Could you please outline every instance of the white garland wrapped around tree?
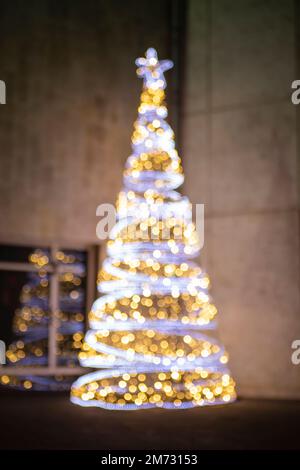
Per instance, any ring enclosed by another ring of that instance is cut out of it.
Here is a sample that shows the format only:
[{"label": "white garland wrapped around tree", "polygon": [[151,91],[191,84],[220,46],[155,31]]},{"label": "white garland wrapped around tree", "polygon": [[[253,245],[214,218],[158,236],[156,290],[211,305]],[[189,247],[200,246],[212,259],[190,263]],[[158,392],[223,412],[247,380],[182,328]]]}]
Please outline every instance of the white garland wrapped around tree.
[{"label": "white garland wrapped around tree", "polygon": [[99,276],[99,290],[103,295],[95,301],[89,316],[90,329],[86,335],[82,350],[79,355],[81,364],[88,367],[102,369],[82,376],[72,386],[71,401],[84,406],[98,406],[110,409],[134,409],[154,407],[179,408],[227,403],[235,399],[235,385],[227,367],[228,357],[222,345],[210,335],[216,326],[215,319],[217,311],[208,292],[209,278],[192,259],[198,256],[200,245],[192,218],[191,203],[176,190],[184,180],[180,159],[175,148],[173,131],[166,121],[165,88],[164,72],[172,67],[172,62],[168,60],[159,61],[155,49],[148,49],[145,58],[137,58],[138,74],[144,82],[132,139],[132,155],[128,158],[124,174],[124,189],[120,192],[117,202],[117,222],[111,232],[107,247],[107,256]]}]

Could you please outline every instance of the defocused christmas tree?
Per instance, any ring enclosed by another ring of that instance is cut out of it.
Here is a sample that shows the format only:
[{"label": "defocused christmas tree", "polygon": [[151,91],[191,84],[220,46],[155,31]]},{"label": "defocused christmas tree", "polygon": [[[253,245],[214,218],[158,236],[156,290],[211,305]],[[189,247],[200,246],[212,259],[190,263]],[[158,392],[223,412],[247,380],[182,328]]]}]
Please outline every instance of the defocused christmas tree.
[{"label": "defocused christmas tree", "polygon": [[[9,366],[25,367],[24,376],[15,376],[1,375],[0,384],[18,389],[49,390],[68,390],[75,377],[26,375],[26,367],[48,366],[48,351],[49,327],[51,314],[50,301],[50,274],[47,269],[50,264],[50,253],[45,250],[36,250],[29,256],[29,261],[35,266],[36,270],[27,274],[27,281],[22,289],[20,297],[20,307],[16,310],[13,320],[13,331],[17,339],[11,343],[6,353]],[[82,345],[84,326],[84,313],[85,305],[84,292],[82,284],[85,273],[85,269],[78,253],[68,254],[57,250],[55,264],[64,264],[64,270],[59,275],[59,311],[55,313],[59,325],[57,329],[56,340],[57,366],[74,366],[78,364],[77,355]],[[77,266],[77,275],[67,271],[71,267]]]},{"label": "defocused christmas tree", "polygon": [[82,351],[79,356],[81,365],[103,369],[78,378],[72,387],[71,401],[84,406],[98,406],[111,409],[132,409],[154,407],[179,408],[232,402],[235,398],[235,385],[226,366],[228,358],[223,346],[208,333],[216,327],[215,318],[217,311],[208,293],[209,278],[192,259],[198,255],[200,246],[193,221],[190,201],[174,190],[182,184],[184,178],[179,157],[175,148],[173,131],[166,121],[165,90],[166,86],[164,72],[172,67],[172,62],[168,60],[158,61],[156,50],[148,49],[146,57],[137,59],[137,73],[144,81],[140,104],[132,138],[132,155],[128,158],[124,174],[124,188],[117,199],[117,222],[111,232],[107,247],[108,256],[99,275],[99,291],[105,294],[95,301],[89,316],[90,328],[85,337]]}]

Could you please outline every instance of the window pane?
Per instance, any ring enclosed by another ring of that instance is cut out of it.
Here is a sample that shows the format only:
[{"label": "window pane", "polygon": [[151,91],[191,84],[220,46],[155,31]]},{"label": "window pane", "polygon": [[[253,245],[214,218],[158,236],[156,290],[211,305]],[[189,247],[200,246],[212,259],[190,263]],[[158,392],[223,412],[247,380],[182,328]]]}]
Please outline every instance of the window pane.
[{"label": "window pane", "polygon": [[[29,247],[23,247],[11,245],[0,245],[0,261],[5,262],[23,262],[27,263],[29,260],[31,255],[36,251],[38,251],[37,248]],[[43,249],[44,253],[50,250]]]},{"label": "window pane", "polygon": [[79,250],[72,250],[63,248],[56,251],[56,258],[59,263],[66,266],[76,265],[76,266],[84,271],[85,271],[87,262],[87,254],[85,251]]},{"label": "window pane", "polygon": [[[27,273],[10,271],[0,271],[1,325],[1,338],[6,342],[6,366],[24,367],[28,366],[33,367],[48,365],[48,333],[49,311],[49,275],[43,270],[36,271]],[[12,377],[2,376],[1,380],[2,384],[11,386],[15,388],[34,388],[34,380],[30,377],[26,376],[18,377],[16,376]]]},{"label": "window pane", "polygon": [[59,254],[60,260],[65,268],[64,272],[60,274],[59,279],[60,284],[59,293],[59,306],[60,310],[59,314],[60,324],[57,339],[58,365],[78,366],[78,353],[81,349],[85,326],[86,294],[86,253],[81,251],[69,250],[62,250]]}]

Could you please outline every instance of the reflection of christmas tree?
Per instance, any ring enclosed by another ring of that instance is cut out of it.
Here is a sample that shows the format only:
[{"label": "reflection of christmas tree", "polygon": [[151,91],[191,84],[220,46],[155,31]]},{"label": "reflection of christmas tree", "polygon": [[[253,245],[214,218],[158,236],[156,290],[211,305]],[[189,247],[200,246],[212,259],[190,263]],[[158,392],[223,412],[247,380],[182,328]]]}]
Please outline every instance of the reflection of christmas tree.
[{"label": "reflection of christmas tree", "polygon": [[[50,313],[50,275],[47,269],[50,265],[49,255],[47,251],[36,250],[30,257],[30,262],[36,267],[36,271],[28,273],[26,283],[22,289],[20,297],[20,308],[16,310],[13,322],[13,330],[17,338],[9,347],[7,353],[8,365],[24,367],[48,366],[48,348]],[[67,254],[61,251],[57,251],[55,257],[56,266],[63,265],[63,270],[59,274],[59,311],[55,313],[59,324],[57,329],[56,340],[57,366],[77,366],[77,354],[82,345],[84,325],[84,317],[83,313],[85,306],[84,291],[82,286],[85,269],[78,253]],[[58,390],[69,389],[72,379],[59,376],[11,376],[3,375],[1,379],[1,383],[15,388],[41,390]],[[69,272],[70,266],[76,266],[76,274]]]},{"label": "reflection of christmas tree", "polygon": [[138,73],[144,80],[138,118],[135,124],[132,140],[133,154],[128,158],[124,174],[124,189],[119,195],[117,206],[118,220],[111,233],[107,248],[109,256],[104,262],[99,281],[99,290],[105,294],[94,303],[89,319],[91,329],[87,332],[80,358],[81,365],[103,369],[79,378],[72,386],[71,401],[84,406],[98,406],[111,409],[131,409],[153,407],[181,408],[231,402],[235,399],[234,383],[226,366],[228,358],[222,345],[208,333],[215,328],[216,307],[212,304],[208,292],[209,278],[195,262],[191,261],[199,252],[199,243],[196,231],[191,219],[191,205],[187,199],[174,190],[184,181],[179,157],[175,149],[172,130],[165,120],[167,112],[164,102],[166,85],[163,72],[173,66],[170,61],[158,61],[155,49],[148,49],[146,58],[137,59]]}]

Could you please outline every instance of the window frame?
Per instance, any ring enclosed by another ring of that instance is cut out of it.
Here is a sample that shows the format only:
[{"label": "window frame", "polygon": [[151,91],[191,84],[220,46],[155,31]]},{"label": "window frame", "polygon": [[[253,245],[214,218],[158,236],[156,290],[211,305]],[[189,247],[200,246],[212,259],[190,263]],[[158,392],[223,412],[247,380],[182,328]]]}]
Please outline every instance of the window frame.
[{"label": "window frame", "polygon": [[[43,268],[49,275],[49,311],[50,317],[48,343],[48,360],[47,365],[35,367],[21,366],[9,366],[4,364],[0,364],[0,374],[19,376],[29,375],[36,376],[51,376],[55,375],[74,376],[82,374],[82,371],[87,369],[80,366],[75,367],[61,366],[57,365],[57,345],[56,336],[59,325],[59,321],[55,314],[59,309],[59,274],[66,272],[71,272],[75,274],[77,270],[75,266],[64,266],[52,261],[55,257],[55,253],[59,250],[68,249],[80,250],[85,251],[87,255],[86,270],[86,295],[85,318],[85,328],[88,324],[88,313],[96,296],[96,278],[99,267],[101,250],[100,245],[92,245],[60,243],[51,243],[47,244],[43,243],[7,243],[1,240],[0,245],[20,246],[24,247],[31,246],[50,249],[51,257],[50,264]],[[31,272],[36,272],[37,268],[29,262],[0,261],[0,271]]]}]

